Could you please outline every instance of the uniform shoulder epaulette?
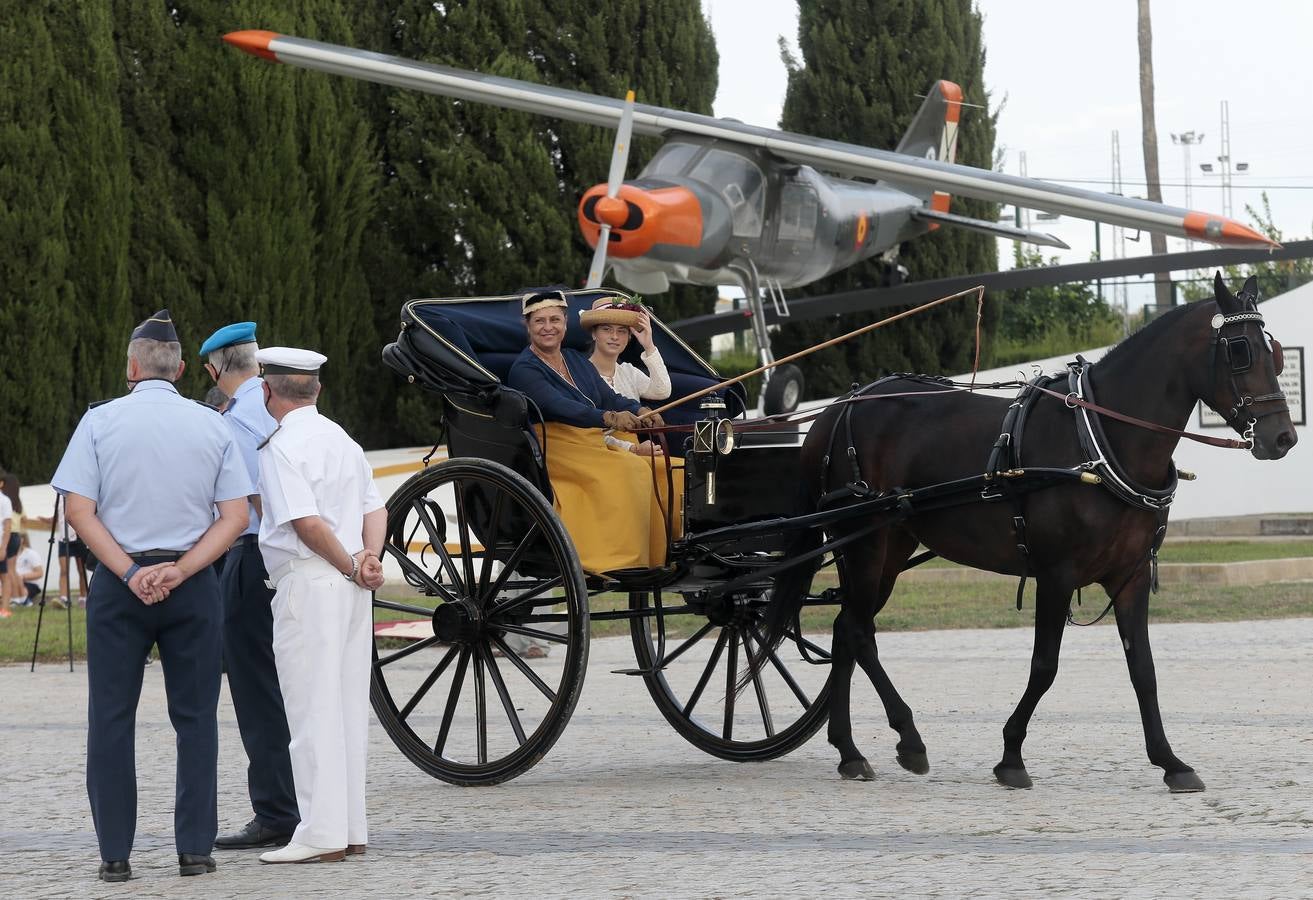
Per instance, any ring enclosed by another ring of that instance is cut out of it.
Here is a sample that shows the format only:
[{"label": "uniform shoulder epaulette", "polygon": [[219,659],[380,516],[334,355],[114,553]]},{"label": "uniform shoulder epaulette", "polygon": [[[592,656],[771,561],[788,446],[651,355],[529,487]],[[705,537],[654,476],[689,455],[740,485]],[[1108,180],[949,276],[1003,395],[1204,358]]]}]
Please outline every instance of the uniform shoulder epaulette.
[{"label": "uniform shoulder epaulette", "polygon": [[222,414],[222,410],[218,407],[202,400],[196,400],[192,398],[194,402],[216,413]]},{"label": "uniform shoulder epaulette", "polygon": [[89,403],[87,407],[88,411],[111,402],[113,400],[119,398],[110,398],[106,399]]}]

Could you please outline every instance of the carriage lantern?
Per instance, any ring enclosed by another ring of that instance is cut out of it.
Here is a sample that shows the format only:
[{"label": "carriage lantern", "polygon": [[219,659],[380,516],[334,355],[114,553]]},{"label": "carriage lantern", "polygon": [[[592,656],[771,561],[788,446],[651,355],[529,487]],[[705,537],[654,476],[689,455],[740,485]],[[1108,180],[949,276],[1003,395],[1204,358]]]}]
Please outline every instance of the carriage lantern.
[{"label": "carriage lantern", "polygon": [[706,418],[698,421],[694,427],[691,452],[698,460],[706,475],[706,501],[709,506],[715,504],[716,481],[715,477],[717,457],[727,455],[733,451],[735,442],[733,426],[729,420],[718,418],[727,406],[720,396],[713,394],[702,400],[700,407],[706,414]]}]

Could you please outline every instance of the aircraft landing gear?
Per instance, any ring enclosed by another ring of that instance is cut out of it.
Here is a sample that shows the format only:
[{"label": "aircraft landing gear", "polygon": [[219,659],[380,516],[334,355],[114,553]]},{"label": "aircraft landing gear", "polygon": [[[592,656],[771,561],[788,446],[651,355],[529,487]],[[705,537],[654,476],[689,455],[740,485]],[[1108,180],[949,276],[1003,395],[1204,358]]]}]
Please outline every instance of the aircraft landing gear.
[{"label": "aircraft landing gear", "polygon": [[[757,407],[759,414],[768,416],[793,412],[801,400],[805,383],[801,369],[790,364],[767,370],[762,375],[762,386]],[[738,276],[751,312],[752,329],[758,348],[759,365],[768,365],[774,362],[766,319],[760,279],[754,263],[748,259],[745,266],[733,264],[727,267]],[[772,292],[772,300],[778,315],[787,316],[788,310],[781,291],[776,287]]]}]

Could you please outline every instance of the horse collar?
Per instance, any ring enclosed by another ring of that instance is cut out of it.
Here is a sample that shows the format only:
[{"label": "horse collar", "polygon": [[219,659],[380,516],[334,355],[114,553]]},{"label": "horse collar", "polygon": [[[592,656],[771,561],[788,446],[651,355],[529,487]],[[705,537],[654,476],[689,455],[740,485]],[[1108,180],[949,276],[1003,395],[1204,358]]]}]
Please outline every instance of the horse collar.
[{"label": "horse collar", "polygon": [[[1167,485],[1159,490],[1140,485],[1127,475],[1108,443],[1100,418],[1081,406],[1074,406],[1079,441],[1087,458],[1085,468],[1093,471],[1101,477],[1101,483],[1116,497],[1129,505],[1145,510],[1159,512],[1167,510],[1173,501],[1178,482],[1177,471],[1174,462],[1169,462],[1169,477]],[[1070,366],[1069,391],[1078,399],[1095,403],[1089,371],[1092,365],[1079,356]]]}]

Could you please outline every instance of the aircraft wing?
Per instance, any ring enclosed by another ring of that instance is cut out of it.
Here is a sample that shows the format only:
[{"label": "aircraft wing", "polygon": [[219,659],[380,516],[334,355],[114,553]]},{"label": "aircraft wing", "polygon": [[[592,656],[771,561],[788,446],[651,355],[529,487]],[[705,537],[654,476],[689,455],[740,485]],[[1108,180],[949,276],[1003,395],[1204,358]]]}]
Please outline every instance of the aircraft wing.
[{"label": "aircraft wing", "polygon": [[[750,125],[682,111],[636,103],[633,114],[633,133],[657,136],[672,132],[716,138],[765,149],[782,158],[850,177],[926,187],[955,194],[1219,244],[1276,246],[1275,242],[1246,225],[1226,217],[955,164]],[[617,129],[624,106],[623,100],[410,60],[266,31],[238,31],[223,36],[225,41],[260,58],[305,68],[511,109]]]}]

